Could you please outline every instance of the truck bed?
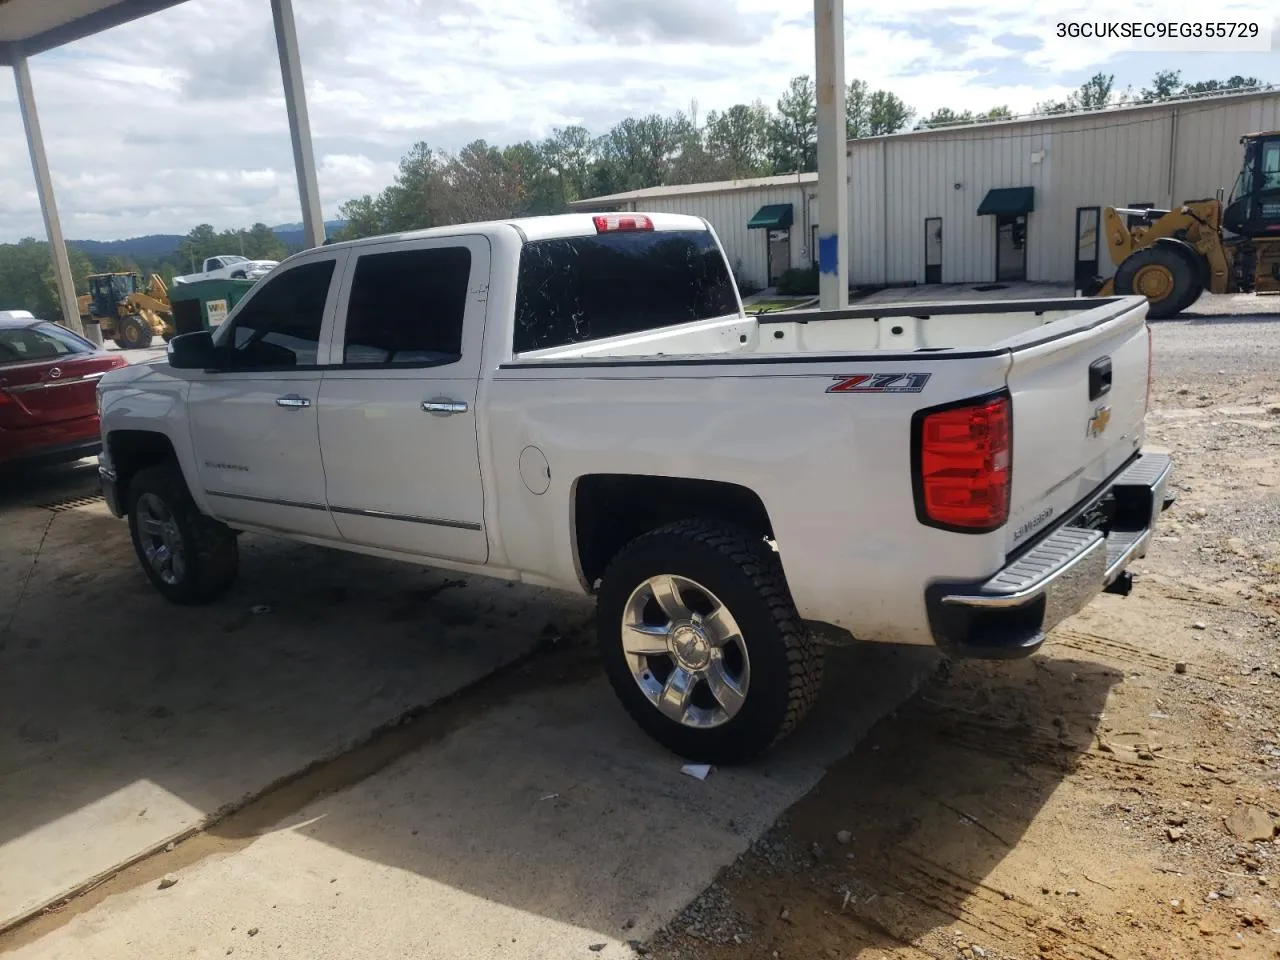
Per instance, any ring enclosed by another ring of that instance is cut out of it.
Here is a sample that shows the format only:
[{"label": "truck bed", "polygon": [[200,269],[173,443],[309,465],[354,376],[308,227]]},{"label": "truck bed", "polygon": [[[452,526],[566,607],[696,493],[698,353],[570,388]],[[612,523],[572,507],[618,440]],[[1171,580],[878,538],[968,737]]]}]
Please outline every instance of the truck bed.
[{"label": "truck bed", "polygon": [[725,356],[728,360],[801,354],[835,356],[872,351],[890,352],[1008,350],[1093,327],[1133,307],[1135,298],[1110,298],[903,304],[890,307],[870,306],[828,311],[813,310],[780,312],[755,317],[733,316],[663,328],[658,330],[519,354],[516,359],[553,361]]}]

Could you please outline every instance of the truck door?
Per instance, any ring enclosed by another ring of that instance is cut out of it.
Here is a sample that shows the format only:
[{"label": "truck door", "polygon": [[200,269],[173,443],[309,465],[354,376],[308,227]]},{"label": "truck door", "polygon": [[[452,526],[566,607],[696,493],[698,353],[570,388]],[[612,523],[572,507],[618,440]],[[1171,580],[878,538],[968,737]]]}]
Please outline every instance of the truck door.
[{"label": "truck door", "polygon": [[488,557],[475,411],[491,258],[488,240],[477,235],[360,246],[348,266],[347,290],[335,332],[333,364],[326,370],[319,395],[319,437],[325,468],[327,502],[344,540],[431,557],[481,563]]},{"label": "truck door", "polygon": [[317,432],[317,406],[321,365],[327,360],[327,333],[332,327],[339,277],[348,255],[344,253],[312,257],[279,272],[253,290],[215,337],[230,358],[227,366],[214,371],[191,371],[188,418],[200,481],[218,518],[275,528],[283,531],[339,539],[325,503],[324,478]]}]

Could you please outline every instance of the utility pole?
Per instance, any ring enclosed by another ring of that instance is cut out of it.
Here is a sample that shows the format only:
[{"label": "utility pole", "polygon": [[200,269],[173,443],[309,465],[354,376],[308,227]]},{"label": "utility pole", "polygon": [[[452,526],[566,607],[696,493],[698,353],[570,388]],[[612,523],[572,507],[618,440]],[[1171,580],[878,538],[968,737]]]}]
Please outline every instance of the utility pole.
[{"label": "utility pole", "polygon": [[849,250],[844,241],[848,233],[847,143],[845,117],[844,29],[843,0],[814,0],[816,63],[816,88],[818,171],[819,234],[818,247],[820,305],[821,309],[839,309],[848,306]]}]

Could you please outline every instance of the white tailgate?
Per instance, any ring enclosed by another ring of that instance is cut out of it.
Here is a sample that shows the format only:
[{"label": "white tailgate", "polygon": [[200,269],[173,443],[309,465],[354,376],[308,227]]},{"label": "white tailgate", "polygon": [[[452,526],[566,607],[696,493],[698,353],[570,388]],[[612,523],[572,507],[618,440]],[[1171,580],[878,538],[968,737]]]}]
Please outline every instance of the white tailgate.
[{"label": "white tailgate", "polygon": [[[1090,310],[1062,323],[1078,322],[1082,330],[1036,344],[1052,331],[1053,324],[1029,332],[1014,343],[1008,385],[1013,401],[1011,513],[1006,530],[1006,548],[1011,551],[1057,520],[1114,474],[1141,446],[1147,394],[1149,341],[1145,323],[1146,303],[1143,298],[1129,298],[1099,310]],[[1090,366],[1110,362],[1111,388],[1090,399]]]}]

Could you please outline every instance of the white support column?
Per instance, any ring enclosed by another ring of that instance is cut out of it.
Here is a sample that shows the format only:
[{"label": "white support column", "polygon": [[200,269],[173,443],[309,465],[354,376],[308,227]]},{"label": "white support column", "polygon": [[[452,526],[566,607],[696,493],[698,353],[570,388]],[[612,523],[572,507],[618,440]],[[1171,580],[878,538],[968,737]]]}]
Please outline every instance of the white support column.
[{"label": "white support column", "polygon": [[844,31],[843,0],[814,0],[816,55],[816,83],[819,230],[818,248],[820,305],[822,309],[838,309],[848,306],[849,252],[844,240],[848,235],[847,141],[845,111],[846,92],[844,62]]},{"label": "white support column", "polygon": [[53,265],[59,300],[63,315],[63,324],[77,333],[84,333],[80,318],[73,277],[56,206],[51,177],[39,122],[27,59],[15,45],[12,59],[19,106],[24,126]]},{"label": "white support column", "polygon": [[309,246],[321,246],[325,240],[325,230],[318,190],[315,162],[299,54],[297,35],[291,0],[271,0],[273,18],[300,197],[305,240]]}]

